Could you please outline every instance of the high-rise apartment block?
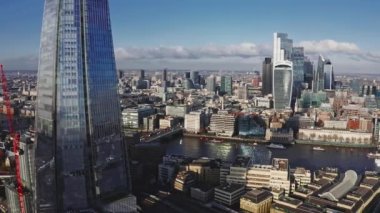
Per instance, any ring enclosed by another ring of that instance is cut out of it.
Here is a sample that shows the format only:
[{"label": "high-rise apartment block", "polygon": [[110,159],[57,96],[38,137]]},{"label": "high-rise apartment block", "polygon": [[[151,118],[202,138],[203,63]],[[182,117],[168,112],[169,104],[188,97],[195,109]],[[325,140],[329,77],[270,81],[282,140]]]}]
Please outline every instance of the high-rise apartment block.
[{"label": "high-rise apartment block", "polygon": [[119,100],[117,90],[118,83],[111,29],[108,0],[45,0],[38,74],[38,93],[36,121],[35,170],[35,203],[37,212],[47,212],[90,211],[94,209],[100,211],[111,202],[130,193],[130,180],[127,166],[126,149],[122,137],[122,133]]}]

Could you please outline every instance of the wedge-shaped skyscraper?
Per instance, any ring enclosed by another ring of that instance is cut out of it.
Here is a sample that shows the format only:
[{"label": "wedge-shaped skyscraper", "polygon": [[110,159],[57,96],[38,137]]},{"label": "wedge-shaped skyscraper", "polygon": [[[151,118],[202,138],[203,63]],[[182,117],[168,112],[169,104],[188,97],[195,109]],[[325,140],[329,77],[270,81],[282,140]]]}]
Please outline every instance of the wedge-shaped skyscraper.
[{"label": "wedge-shaped skyscraper", "polygon": [[75,211],[97,208],[112,198],[117,198],[130,192],[125,146],[122,140],[120,117],[120,109],[117,91],[117,77],[110,21],[108,0],[45,0],[38,74],[38,93],[36,123],[35,172],[36,181],[35,186],[36,212],[58,212]]}]

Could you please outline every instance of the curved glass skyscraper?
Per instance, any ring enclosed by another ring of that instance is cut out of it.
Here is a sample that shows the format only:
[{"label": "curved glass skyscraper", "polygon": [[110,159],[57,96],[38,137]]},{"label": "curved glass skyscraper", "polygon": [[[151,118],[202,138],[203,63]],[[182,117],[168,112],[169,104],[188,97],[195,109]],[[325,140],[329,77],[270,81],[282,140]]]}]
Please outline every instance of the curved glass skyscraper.
[{"label": "curved glass skyscraper", "polygon": [[293,71],[292,62],[290,61],[279,61],[273,64],[273,91],[274,109],[277,110],[281,110],[292,107],[291,106],[292,89],[293,85]]},{"label": "curved glass skyscraper", "polygon": [[[291,103],[293,84],[293,78],[294,78],[292,57],[293,47],[293,40],[289,39],[287,33],[274,33],[274,39],[273,58],[272,62],[273,66],[273,75],[272,79],[274,108],[277,110],[281,110],[291,107]],[[295,51],[300,51],[301,49],[296,48]],[[294,54],[298,56],[298,53]]]},{"label": "curved glass skyscraper", "polygon": [[129,193],[129,182],[125,147],[121,135],[120,109],[117,91],[117,77],[110,21],[108,0],[46,0],[45,4],[41,40],[38,76],[38,91],[36,125],[35,170],[36,212],[58,212],[75,211],[100,207],[104,201]]}]

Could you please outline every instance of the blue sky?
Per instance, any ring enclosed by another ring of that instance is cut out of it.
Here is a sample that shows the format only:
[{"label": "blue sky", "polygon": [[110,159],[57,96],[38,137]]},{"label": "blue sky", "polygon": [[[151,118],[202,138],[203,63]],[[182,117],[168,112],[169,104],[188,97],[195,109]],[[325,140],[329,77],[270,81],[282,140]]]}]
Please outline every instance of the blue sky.
[{"label": "blue sky", "polygon": [[[361,72],[366,73],[379,71],[380,59],[380,28],[378,23],[380,19],[380,1],[374,0],[320,0],[316,1],[294,0],[283,1],[271,0],[109,0],[110,2],[115,51],[119,68],[132,68],[161,69],[165,67],[176,69],[207,69],[260,70],[260,64],[264,57],[272,54],[272,42],[273,32],[287,32],[297,45],[303,44],[307,53],[311,59],[315,59],[318,54],[322,54],[330,58],[334,62],[336,72]],[[33,69],[37,67],[39,44],[43,7],[44,0],[0,0],[0,26],[2,30],[0,37],[0,62],[10,69]]]}]

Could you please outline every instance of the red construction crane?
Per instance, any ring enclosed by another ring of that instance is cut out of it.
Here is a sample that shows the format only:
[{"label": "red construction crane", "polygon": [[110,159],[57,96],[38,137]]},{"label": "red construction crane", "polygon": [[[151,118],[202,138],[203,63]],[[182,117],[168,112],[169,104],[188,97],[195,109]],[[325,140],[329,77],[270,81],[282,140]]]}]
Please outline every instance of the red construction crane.
[{"label": "red construction crane", "polygon": [[0,65],[1,79],[3,94],[3,102],[5,103],[6,109],[7,119],[11,138],[12,136],[13,138],[13,151],[15,155],[16,171],[16,182],[17,184],[16,188],[17,190],[21,213],[25,213],[25,206],[23,188],[20,170],[20,161],[19,157],[20,151],[19,145],[20,139],[20,135],[19,133],[15,131],[13,124],[13,113],[11,110],[11,103],[9,95],[9,93],[7,85],[7,80],[3,69],[3,65],[1,63]]}]

